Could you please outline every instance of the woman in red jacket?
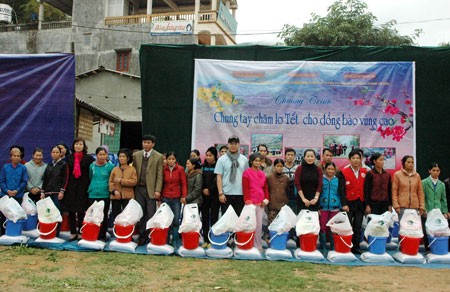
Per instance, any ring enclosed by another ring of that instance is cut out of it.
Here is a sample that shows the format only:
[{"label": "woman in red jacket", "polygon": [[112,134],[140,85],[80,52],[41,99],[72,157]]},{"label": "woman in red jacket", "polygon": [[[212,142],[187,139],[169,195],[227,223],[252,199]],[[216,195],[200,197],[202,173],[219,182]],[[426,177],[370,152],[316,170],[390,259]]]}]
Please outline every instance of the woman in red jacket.
[{"label": "woman in red jacket", "polygon": [[163,178],[162,201],[168,204],[174,214],[174,217],[170,232],[172,235],[172,243],[174,247],[180,247],[179,232],[178,234],[180,214],[181,204],[180,199],[187,197],[187,184],[186,175],[183,167],[177,164],[176,155],[174,152],[167,152],[167,163],[164,167],[163,174]]}]

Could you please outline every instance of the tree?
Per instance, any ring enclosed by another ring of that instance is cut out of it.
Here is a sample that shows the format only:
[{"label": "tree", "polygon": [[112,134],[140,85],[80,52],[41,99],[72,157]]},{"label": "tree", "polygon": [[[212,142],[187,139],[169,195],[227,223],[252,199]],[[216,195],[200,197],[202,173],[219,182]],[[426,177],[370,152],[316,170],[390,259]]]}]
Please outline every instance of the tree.
[{"label": "tree", "polygon": [[416,29],[415,35],[409,36],[405,36],[399,35],[398,31],[394,28],[396,21],[392,20],[379,26],[374,25],[377,19],[372,13],[367,11],[367,4],[360,0],[338,0],[329,7],[327,16],[323,17],[313,13],[310,22],[305,24],[301,28],[291,25],[285,24],[279,36],[288,46],[297,45],[339,46],[363,45],[386,46],[413,45],[415,39],[419,36],[422,31]]},{"label": "tree", "polygon": [[[20,8],[23,14],[24,22],[30,22],[35,16],[36,18],[39,13],[39,2],[35,0],[30,0],[20,6]],[[44,2],[44,21],[48,22],[49,21],[60,21],[65,20],[68,18],[64,13],[50,5]]]}]

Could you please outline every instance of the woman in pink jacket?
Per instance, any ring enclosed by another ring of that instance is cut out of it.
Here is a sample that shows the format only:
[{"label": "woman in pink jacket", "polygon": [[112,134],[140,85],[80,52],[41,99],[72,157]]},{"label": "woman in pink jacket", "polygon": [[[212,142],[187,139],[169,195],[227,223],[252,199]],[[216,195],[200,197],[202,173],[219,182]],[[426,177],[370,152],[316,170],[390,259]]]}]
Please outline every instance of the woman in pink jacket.
[{"label": "woman in pink jacket", "polygon": [[263,251],[262,246],[262,223],[264,212],[264,208],[269,202],[269,197],[268,186],[265,173],[260,169],[261,163],[261,155],[258,153],[254,153],[250,155],[249,162],[249,166],[251,167],[244,171],[242,178],[242,182],[244,199],[245,204],[252,204],[256,206],[256,227],[254,239],[254,245],[259,251]]}]

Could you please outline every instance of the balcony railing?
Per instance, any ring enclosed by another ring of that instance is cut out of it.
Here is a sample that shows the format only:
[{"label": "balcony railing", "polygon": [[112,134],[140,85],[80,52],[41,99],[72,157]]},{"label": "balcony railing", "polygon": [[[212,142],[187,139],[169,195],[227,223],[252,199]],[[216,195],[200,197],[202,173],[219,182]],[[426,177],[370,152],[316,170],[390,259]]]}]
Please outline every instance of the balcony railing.
[{"label": "balcony railing", "polygon": [[[16,24],[0,25],[0,32],[25,31],[36,30],[38,30],[38,23],[36,22],[32,22],[34,23]],[[42,31],[43,30],[50,29],[69,28],[73,25],[71,21],[56,21],[54,22],[43,22],[41,26]]]},{"label": "balcony railing", "polygon": [[[175,13],[166,13],[146,15],[134,15],[128,16],[110,17],[106,17],[104,23],[109,26],[118,25],[143,24],[146,23],[150,23],[153,21],[165,21],[188,20],[194,20],[195,14],[193,13],[188,13],[179,12]],[[199,14],[199,23],[215,22],[217,18],[217,11],[200,11]]]}]

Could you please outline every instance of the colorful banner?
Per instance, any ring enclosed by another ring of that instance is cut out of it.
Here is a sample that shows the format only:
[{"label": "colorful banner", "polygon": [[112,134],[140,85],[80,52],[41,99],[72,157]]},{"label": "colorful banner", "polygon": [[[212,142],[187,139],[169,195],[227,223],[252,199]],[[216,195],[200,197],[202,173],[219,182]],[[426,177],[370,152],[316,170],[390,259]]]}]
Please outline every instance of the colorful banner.
[{"label": "colorful banner", "polygon": [[195,60],[194,103],[192,147],[203,151],[212,145],[220,146],[227,143],[227,138],[232,135],[239,135],[241,142],[241,153],[248,154],[254,152],[258,144],[268,144],[271,159],[284,156],[284,149],[288,147],[296,149],[297,161],[301,161],[305,149],[312,148],[318,153],[318,160],[324,147],[332,149],[335,157],[334,162],[341,166],[348,164],[348,153],[354,148],[363,148],[367,162],[373,152],[382,152],[386,155],[385,169],[395,170],[401,168],[401,158],[405,155],[415,155],[414,100],[414,62],[313,62],[308,61],[262,62],[216,60]]},{"label": "colorful banner", "polygon": [[179,20],[175,21],[153,21],[151,24],[151,35],[162,35],[185,34],[193,34],[193,20]]}]

